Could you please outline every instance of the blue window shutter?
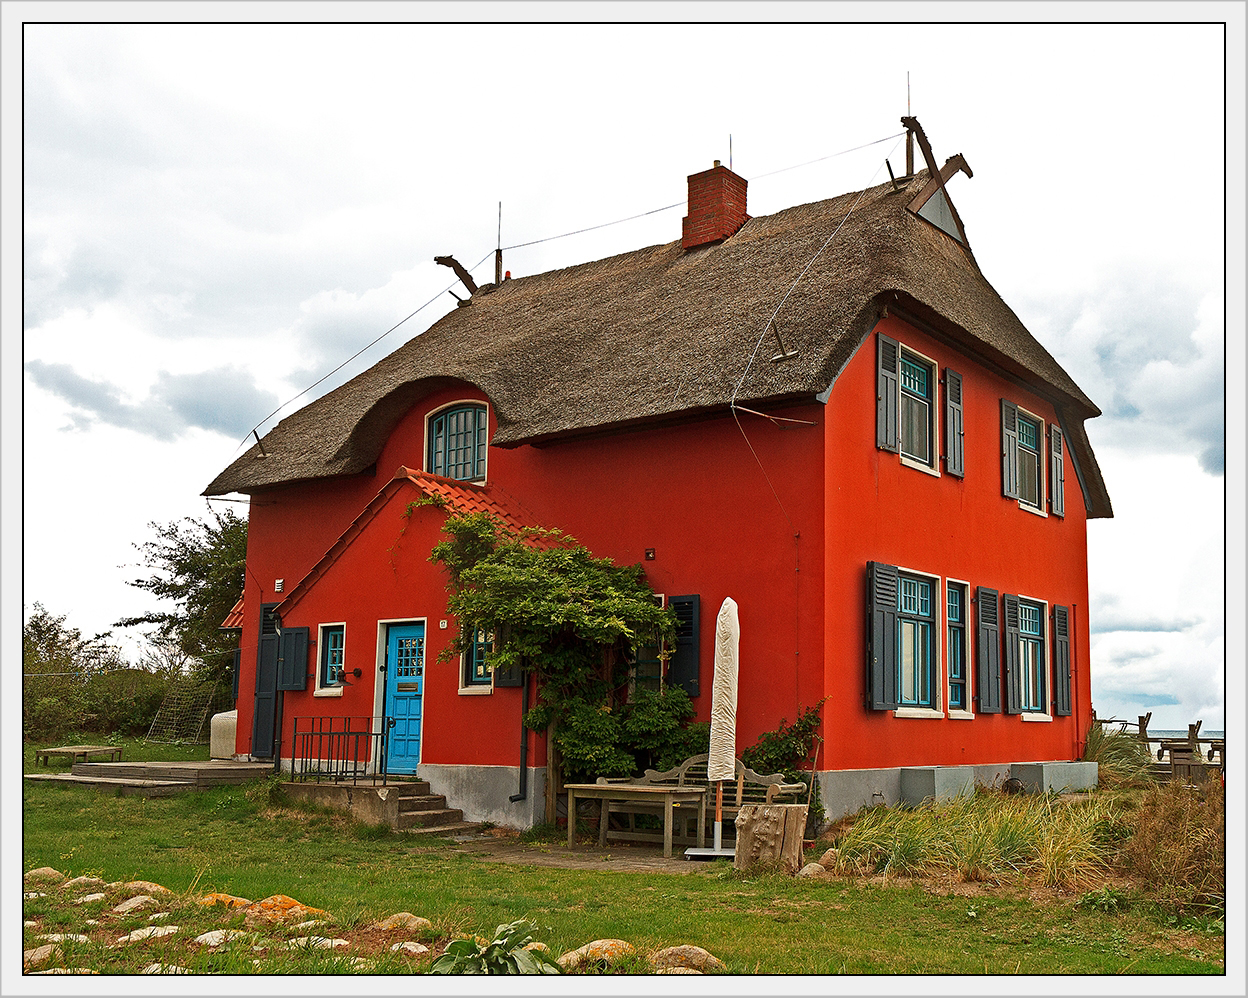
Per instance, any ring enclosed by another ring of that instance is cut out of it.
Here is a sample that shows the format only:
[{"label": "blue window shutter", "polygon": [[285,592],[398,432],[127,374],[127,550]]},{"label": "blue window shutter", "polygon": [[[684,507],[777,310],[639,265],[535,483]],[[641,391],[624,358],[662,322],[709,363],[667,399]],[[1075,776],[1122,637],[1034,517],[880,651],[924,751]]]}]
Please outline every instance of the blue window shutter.
[{"label": "blue window shutter", "polygon": [[1001,648],[999,616],[998,591],[981,586],[976,589],[977,629],[976,661],[977,665],[976,697],[979,713],[1001,713],[1000,681],[1001,673],[1000,652]]},{"label": "blue window shutter", "polygon": [[1020,685],[1021,673],[1019,657],[1020,649],[1019,600],[1017,595],[1005,594],[1002,598],[1006,689],[1005,712],[1013,714],[1022,712],[1022,701]]},{"label": "blue window shutter", "polygon": [[959,477],[964,477],[964,444],[963,387],[962,375],[947,368],[945,374],[945,469],[947,473]]},{"label": "blue window shutter", "polygon": [[699,696],[699,666],[700,596],[696,594],[672,597],[671,606],[677,616],[677,628],[675,648],[668,663],[667,684],[682,687],[691,698]]},{"label": "blue window shutter", "polygon": [[1018,499],[1020,494],[1019,487],[1018,443],[1018,411],[1015,405],[1003,399],[1001,403],[1002,415],[1002,485],[1003,495],[1007,498]]},{"label": "blue window shutter", "polygon": [[1071,690],[1072,679],[1069,624],[1069,608],[1058,605],[1053,607],[1054,691],[1054,715],[1069,716],[1072,712]]},{"label": "blue window shutter", "polygon": [[1052,514],[1059,517],[1064,517],[1064,446],[1062,433],[1058,425],[1050,425],[1050,505]]},{"label": "blue window shutter", "polygon": [[289,691],[303,690],[306,688],[309,641],[309,627],[283,628],[280,634],[277,689]]},{"label": "blue window shutter", "polygon": [[866,706],[873,710],[889,710],[898,708],[897,675],[897,645],[898,569],[894,566],[869,561],[867,576],[867,659]]},{"label": "blue window shutter", "polygon": [[877,448],[898,454],[900,447],[898,421],[900,404],[899,395],[899,375],[900,353],[898,341],[879,333],[877,349]]}]

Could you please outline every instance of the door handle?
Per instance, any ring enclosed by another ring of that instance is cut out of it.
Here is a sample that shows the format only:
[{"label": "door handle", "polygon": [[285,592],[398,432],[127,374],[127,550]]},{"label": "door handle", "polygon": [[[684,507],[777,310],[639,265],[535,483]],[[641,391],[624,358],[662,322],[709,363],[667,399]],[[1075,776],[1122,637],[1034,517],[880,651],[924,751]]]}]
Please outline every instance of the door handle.
[{"label": "door handle", "polygon": [[388,718],[388,727],[391,728],[395,727],[397,722],[395,718]]}]

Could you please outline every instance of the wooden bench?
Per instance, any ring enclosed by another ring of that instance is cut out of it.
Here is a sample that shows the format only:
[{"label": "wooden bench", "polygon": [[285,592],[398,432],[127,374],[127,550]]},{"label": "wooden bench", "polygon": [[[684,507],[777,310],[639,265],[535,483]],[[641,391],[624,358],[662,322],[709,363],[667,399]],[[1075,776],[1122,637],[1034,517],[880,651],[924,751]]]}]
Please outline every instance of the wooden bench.
[{"label": "wooden bench", "polygon": [[[723,795],[723,828],[730,828],[741,808],[746,805],[801,802],[808,790],[806,782],[790,783],[784,774],[759,775],[737,759],[735,763],[735,778],[732,782],[725,781]],[[623,784],[706,789],[706,812],[708,822],[714,819],[715,787],[707,779],[708,753],[701,753],[664,772],[648,770],[639,778],[597,778],[598,785]],[[607,828],[609,834],[624,840],[653,841],[657,832],[636,828],[637,815],[651,815],[663,818],[662,805],[657,802],[641,801],[604,801],[600,822],[605,829],[612,815],[628,819],[625,827]],[[699,835],[697,824],[699,816],[691,808],[678,815],[673,840],[685,844],[701,843],[707,829],[704,824]]]},{"label": "wooden bench", "polygon": [[107,755],[111,761],[122,761],[122,746],[78,745],[47,748],[36,750],[35,755],[36,764],[48,766],[48,760],[51,755],[65,756],[71,758],[71,762],[81,761],[86,762],[95,757],[102,757]]}]

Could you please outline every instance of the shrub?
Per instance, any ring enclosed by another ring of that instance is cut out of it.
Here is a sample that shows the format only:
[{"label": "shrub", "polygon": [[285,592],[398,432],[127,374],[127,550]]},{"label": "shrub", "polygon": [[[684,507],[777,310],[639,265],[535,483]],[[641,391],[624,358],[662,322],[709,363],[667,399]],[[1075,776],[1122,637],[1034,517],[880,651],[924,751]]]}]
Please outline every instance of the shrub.
[{"label": "shrub", "polygon": [[1150,768],[1152,760],[1148,750],[1136,736],[1123,731],[1115,732],[1106,732],[1101,724],[1093,724],[1089,731],[1083,757],[1085,761],[1095,761],[1098,765],[1098,779],[1101,786],[1108,789],[1146,786],[1150,781]]},{"label": "shrub", "polygon": [[1155,899],[1178,912],[1217,913],[1225,910],[1225,812],[1224,789],[1218,780],[1209,780],[1199,787],[1186,786],[1176,781],[1151,786],[1140,795],[1135,816],[1135,832],[1124,848],[1127,868],[1142,879]]},{"label": "shrub", "polygon": [[517,975],[522,974],[559,974],[563,971],[541,944],[534,945],[533,930],[537,927],[527,920],[522,919],[497,927],[492,941],[479,936],[458,938],[449,943],[443,953],[430,964],[429,973],[439,974]]}]

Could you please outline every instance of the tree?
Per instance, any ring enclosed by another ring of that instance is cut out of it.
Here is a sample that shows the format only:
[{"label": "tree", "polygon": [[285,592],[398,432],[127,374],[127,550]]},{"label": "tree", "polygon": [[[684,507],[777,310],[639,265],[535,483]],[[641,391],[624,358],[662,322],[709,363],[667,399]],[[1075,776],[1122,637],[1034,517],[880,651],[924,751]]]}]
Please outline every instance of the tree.
[{"label": "tree", "polygon": [[228,509],[221,513],[209,506],[209,518],[200,520],[188,517],[165,524],[149,523],[157,538],[134,546],[142,553],[142,562],[154,574],[128,583],[175,604],[176,610],[156,611],[118,621],[115,626],[125,627],[146,626],[151,629],[149,636],[157,646],[174,643],[179,651],[192,661],[192,671],[206,679],[224,678],[232,662],[236,640],[219,627],[242,593],[246,558],[247,521]]},{"label": "tree", "polygon": [[92,674],[124,668],[126,664],[117,648],[107,642],[112,632],[104,632],[85,639],[79,629],[66,626],[66,615],[54,616],[41,604],[36,602],[23,625],[23,672],[27,675],[70,675],[83,679]]},{"label": "tree", "polygon": [[[581,775],[625,775],[637,769],[640,752],[653,759],[695,711],[682,689],[629,696],[628,667],[638,645],[668,645],[675,639],[675,614],[657,604],[640,565],[618,566],[608,559],[598,559],[573,539],[556,531],[513,531],[483,512],[448,516],[444,528],[450,539],[435,545],[430,560],[441,564],[450,576],[448,608],[460,621],[461,631],[443,657],[457,656],[470,647],[474,631],[493,635],[486,663],[497,671],[521,670],[536,675],[540,703],[526,714],[527,727],[549,731],[569,770]],[[408,508],[440,503],[417,500]]]}]

